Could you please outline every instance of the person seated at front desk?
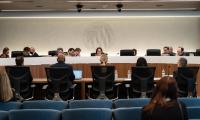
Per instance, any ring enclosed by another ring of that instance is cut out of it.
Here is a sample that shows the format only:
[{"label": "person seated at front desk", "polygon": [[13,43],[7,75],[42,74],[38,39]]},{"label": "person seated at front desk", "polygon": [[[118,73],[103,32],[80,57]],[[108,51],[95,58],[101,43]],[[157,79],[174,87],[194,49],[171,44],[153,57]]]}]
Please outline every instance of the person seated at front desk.
[{"label": "person seated at front desk", "polygon": [[170,47],[166,46],[164,48],[163,46],[163,51],[162,56],[169,56],[170,55],[169,52],[169,48]]},{"label": "person seated at front desk", "polygon": [[101,47],[97,47],[99,48],[96,48],[96,52],[95,56],[102,56],[100,55],[104,54],[103,49]]}]

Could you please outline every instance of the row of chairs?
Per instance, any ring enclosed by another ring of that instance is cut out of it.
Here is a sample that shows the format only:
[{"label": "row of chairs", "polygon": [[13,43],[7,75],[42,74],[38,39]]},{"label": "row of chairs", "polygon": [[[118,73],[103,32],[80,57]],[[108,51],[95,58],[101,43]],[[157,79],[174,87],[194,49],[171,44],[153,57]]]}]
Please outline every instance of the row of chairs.
[{"label": "row of chairs", "polygon": [[[80,109],[66,109],[62,111],[53,110],[49,109],[30,109],[18,110],[4,111],[0,111],[0,120],[140,120],[141,118],[141,108],[121,108],[113,110],[106,108],[97,108],[99,109],[91,108],[82,108]],[[193,108],[187,108],[189,120],[191,120],[200,119],[200,107],[197,107]]]},{"label": "row of chairs", "polygon": [[[90,108],[107,108],[111,109],[126,108],[138,107],[142,108],[144,106],[149,103],[150,99],[146,98],[136,98],[134,99],[119,99],[114,101],[110,100],[72,100],[67,102],[61,101],[43,100],[28,101],[20,102],[0,102],[0,110],[3,111],[7,111],[15,109],[52,109],[62,111],[60,110],[69,109]],[[198,98],[179,98],[178,100],[184,103],[186,103],[185,104],[187,108],[194,107],[200,107],[200,99]]]},{"label": "row of chairs", "polygon": [[[153,91],[154,87],[154,79],[155,67],[132,67],[132,71],[131,78],[130,87],[127,87],[128,91],[127,95],[129,95],[129,91],[135,95],[135,97],[144,97],[148,96],[149,97]],[[50,98],[52,98],[51,96],[59,95],[59,93],[63,93],[61,94],[62,99],[66,100],[69,99],[65,97],[68,92],[72,89],[73,97],[74,99],[74,89],[76,85],[69,85],[69,77],[68,73],[70,73],[67,68],[59,68],[45,67],[48,83],[47,91],[48,89],[47,95],[51,95]],[[32,82],[32,76],[30,70],[30,68],[26,66],[5,66],[6,70],[11,81],[11,85],[15,90],[15,94],[17,95],[15,96],[20,95],[24,98],[31,98],[33,91],[31,86]],[[106,92],[112,92],[114,87],[118,85],[114,85],[115,75],[115,66],[91,66],[92,76],[93,79],[92,90],[95,91],[99,92],[99,96],[96,98],[100,98],[107,99]],[[190,93],[194,94],[191,96],[195,96],[196,91],[195,90],[196,77],[199,67],[185,67],[181,68],[178,68],[177,81],[180,93],[183,94],[181,97],[185,97],[189,95],[189,93]],[[117,90],[117,97],[118,95],[118,88]]]}]

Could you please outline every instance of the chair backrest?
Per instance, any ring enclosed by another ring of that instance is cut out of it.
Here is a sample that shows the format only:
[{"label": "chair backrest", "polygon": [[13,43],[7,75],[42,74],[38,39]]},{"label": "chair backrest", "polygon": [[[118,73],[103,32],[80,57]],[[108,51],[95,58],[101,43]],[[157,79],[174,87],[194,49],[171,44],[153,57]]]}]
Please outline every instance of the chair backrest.
[{"label": "chair backrest", "polygon": [[159,49],[147,49],[146,54],[148,56],[161,56],[161,50]]},{"label": "chair backrest", "polygon": [[22,110],[11,110],[9,116],[9,120],[60,120],[61,114],[61,112],[56,110],[44,109],[24,109]]},{"label": "chair backrest", "polygon": [[23,51],[12,51],[11,53],[11,57],[23,56]]},{"label": "chair backrest", "polygon": [[92,86],[94,90],[101,91],[108,91],[113,89],[113,83],[115,79],[115,66],[91,66],[91,69],[93,81],[93,86]]},{"label": "chair backrest", "polygon": [[[53,92],[54,93],[61,93],[65,94],[65,93],[69,92],[69,90],[72,85],[72,83],[70,79],[69,80],[70,73],[71,73],[69,68],[63,67],[45,67],[46,74],[48,83],[48,88],[47,88],[48,90]],[[63,99],[64,99],[63,97],[66,96],[67,95],[62,95],[64,96],[62,97],[61,95],[62,100]]]},{"label": "chair backrest", "polygon": [[182,102],[187,106],[185,107],[200,107],[200,98],[192,98],[186,97],[182,97],[177,99]]},{"label": "chair backrest", "polygon": [[192,119],[196,120],[199,120],[200,118],[200,107],[188,107],[187,110],[189,120],[194,120]]},{"label": "chair backrest", "polygon": [[0,111],[0,120],[9,120],[9,112],[5,111]]},{"label": "chair backrest", "polygon": [[200,56],[200,49],[196,49],[195,57],[196,56]]},{"label": "chair backrest", "polygon": [[114,110],[113,113],[114,120],[141,120],[141,109],[143,108],[139,107],[135,107],[133,108],[119,108]]},{"label": "chair backrest", "polygon": [[57,55],[57,51],[55,50],[51,50],[53,51],[48,51],[48,55],[52,56],[56,56]]},{"label": "chair backrest", "polygon": [[84,108],[110,108],[111,110],[112,106],[112,101],[110,100],[100,100],[96,99],[94,100],[79,100],[69,101],[69,109]]},{"label": "chair backrest", "polygon": [[0,102],[0,111],[7,111],[15,109],[20,109],[21,107],[21,102]]},{"label": "chair backrest", "polygon": [[198,71],[199,67],[179,67],[178,70],[176,78],[175,78],[177,82],[178,86],[178,89],[179,87],[180,91],[185,92],[185,95],[181,95],[181,96],[185,96],[185,97],[187,96],[189,92],[193,93],[193,96],[195,96],[196,92],[195,94],[196,87],[195,89],[196,78]]},{"label": "chair backrest", "polygon": [[30,70],[31,69],[27,66],[5,66],[6,71],[10,80],[11,86],[11,87],[15,89],[15,92],[21,96],[25,99],[32,97],[32,91],[33,93],[31,86],[32,82],[32,78],[33,80]]},{"label": "chair backrest", "polygon": [[97,108],[99,109],[93,108],[82,108],[78,109],[67,109],[63,110],[62,115],[62,120],[112,120],[112,111],[111,109],[103,108]]},{"label": "chair backrest", "polygon": [[58,110],[62,110],[67,108],[67,103],[62,101],[58,101],[44,100],[36,100],[34,101],[24,101],[22,104],[21,110],[22,109],[51,109]]},{"label": "chair backrest", "polygon": [[123,49],[121,50],[120,51],[120,56],[136,56],[137,52],[137,50],[135,49]]},{"label": "chair backrest", "polygon": [[131,88],[134,90],[141,92],[141,93],[144,92],[152,91],[154,87],[154,79],[155,69],[157,68],[153,67],[132,67],[131,82]]},{"label": "chair backrest", "polygon": [[96,53],[91,53],[91,56],[96,56]]},{"label": "chair backrest", "polygon": [[149,98],[136,98],[132,99],[119,99],[113,102],[115,103],[113,104],[114,106],[114,108],[123,108],[138,107],[142,107],[148,104],[150,100]]}]

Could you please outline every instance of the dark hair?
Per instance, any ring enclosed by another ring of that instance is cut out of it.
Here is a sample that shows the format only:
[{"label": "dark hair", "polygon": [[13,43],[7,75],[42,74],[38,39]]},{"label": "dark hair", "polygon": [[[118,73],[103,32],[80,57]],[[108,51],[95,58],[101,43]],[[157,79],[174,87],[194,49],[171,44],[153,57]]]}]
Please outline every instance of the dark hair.
[{"label": "dark hair", "polygon": [[178,47],[181,48],[182,53],[184,50],[184,48],[182,47]]},{"label": "dark hair", "polygon": [[147,66],[147,62],[145,58],[143,57],[139,57],[137,60],[136,66]]},{"label": "dark hair", "polygon": [[187,65],[187,59],[185,58],[180,58],[179,61],[180,66],[182,67],[186,67]]},{"label": "dark hair", "polygon": [[73,51],[81,51],[81,49],[79,48],[77,48]]},{"label": "dark hair", "polygon": [[30,51],[30,48],[28,47],[24,47],[23,51],[27,51],[25,52]]},{"label": "dark hair", "polygon": [[99,48],[102,52],[103,55],[103,49],[101,47],[97,47],[96,50],[96,55]]},{"label": "dark hair", "polygon": [[69,47],[68,52],[73,50],[74,52],[74,48],[70,48]]},{"label": "dark hair", "polygon": [[22,66],[24,62],[24,57],[22,56],[17,56],[15,60],[17,66]]},{"label": "dark hair", "polygon": [[57,53],[59,51],[63,51],[63,48],[57,48]]},{"label": "dark hair", "polygon": [[8,50],[9,52],[9,48],[7,47],[6,46],[3,50],[3,54],[6,54],[7,52]]},{"label": "dark hair", "polygon": [[165,47],[168,51],[169,49],[169,47],[168,46],[164,46],[164,49]]},{"label": "dark hair", "polygon": [[177,85],[176,80],[172,77],[167,76],[162,78],[157,82],[157,83],[156,87],[152,96],[152,98],[149,104],[144,107],[144,111],[152,110],[154,109],[156,105],[160,105],[162,107],[168,107],[172,105],[173,104],[167,104],[166,98],[170,98],[172,100],[177,100]]}]

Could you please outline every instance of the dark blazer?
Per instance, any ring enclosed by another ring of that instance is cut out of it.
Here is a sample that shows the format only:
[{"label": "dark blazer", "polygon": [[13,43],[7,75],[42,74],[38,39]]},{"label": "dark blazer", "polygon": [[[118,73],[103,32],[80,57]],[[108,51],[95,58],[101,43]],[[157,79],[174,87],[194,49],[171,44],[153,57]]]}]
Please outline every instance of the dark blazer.
[{"label": "dark blazer", "polygon": [[[156,106],[153,111],[146,111],[142,110],[142,113],[141,120],[182,120],[182,116],[180,108],[178,103],[175,99],[174,101],[169,101],[168,104],[173,104],[169,107],[162,107],[159,105]],[[184,103],[179,102],[181,105],[183,115],[184,119],[184,120],[188,120],[188,117],[186,107]]]},{"label": "dark blazer", "polygon": [[69,68],[70,72],[70,76],[69,77],[70,81],[73,81],[75,79],[75,75],[74,75],[72,66],[63,62],[59,62],[50,66],[53,67],[62,67]]},{"label": "dark blazer", "polygon": [[39,57],[39,56],[36,52],[32,54],[31,53],[31,57]]}]

